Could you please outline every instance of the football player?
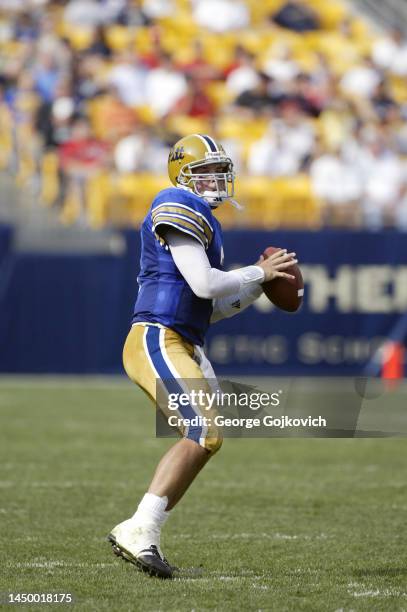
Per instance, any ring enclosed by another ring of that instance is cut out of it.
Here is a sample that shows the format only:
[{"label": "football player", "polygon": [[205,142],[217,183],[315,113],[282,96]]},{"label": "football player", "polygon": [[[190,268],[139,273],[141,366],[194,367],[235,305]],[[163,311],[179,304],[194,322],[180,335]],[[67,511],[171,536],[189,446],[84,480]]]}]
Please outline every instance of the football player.
[{"label": "football player", "polygon": [[[278,277],[294,278],[284,270],[297,261],[294,254],[282,249],[264,261],[262,256],[256,264],[227,272],[222,271],[223,255],[221,225],[213,214],[222,203],[233,198],[235,177],[232,160],[227,156],[222,146],[209,136],[194,134],[178,140],[169,153],[168,172],[173,186],[157,194],[142,224],[141,270],[138,278],[139,288],[131,329],[124,345],[123,362],[128,376],[156,402],[158,380],[168,392],[181,392],[194,388],[213,389],[214,372],[202,348],[209,324],[244,311],[262,292],[262,283]],[[174,569],[165,558],[160,547],[160,531],[174,508],[204,465],[221,447],[222,435],[214,426],[180,427],[181,437],[160,460],[148,489],[133,516],[117,525],[108,536],[115,553],[152,575],[164,578],[173,577]],[[197,407],[192,404],[178,407],[181,417],[188,418],[201,415],[206,406]]]}]

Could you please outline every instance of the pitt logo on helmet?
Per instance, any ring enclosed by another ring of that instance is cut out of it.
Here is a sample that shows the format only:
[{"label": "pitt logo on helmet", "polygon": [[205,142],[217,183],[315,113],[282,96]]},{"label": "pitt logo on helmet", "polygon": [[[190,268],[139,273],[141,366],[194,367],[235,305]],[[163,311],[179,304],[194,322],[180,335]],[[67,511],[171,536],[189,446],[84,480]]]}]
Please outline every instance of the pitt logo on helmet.
[{"label": "pitt logo on helmet", "polygon": [[178,161],[184,159],[185,155],[184,154],[184,148],[182,147],[178,147],[171,149],[169,156],[169,161],[173,162],[174,161]]},{"label": "pitt logo on helmet", "polygon": [[168,172],[170,180],[175,186],[189,189],[199,196],[204,197],[213,207],[234,196],[234,181],[235,175],[231,158],[227,156],[222,146],[209,136],[198,134],[193,134],[180,139],[171,149],[168,160]]}]

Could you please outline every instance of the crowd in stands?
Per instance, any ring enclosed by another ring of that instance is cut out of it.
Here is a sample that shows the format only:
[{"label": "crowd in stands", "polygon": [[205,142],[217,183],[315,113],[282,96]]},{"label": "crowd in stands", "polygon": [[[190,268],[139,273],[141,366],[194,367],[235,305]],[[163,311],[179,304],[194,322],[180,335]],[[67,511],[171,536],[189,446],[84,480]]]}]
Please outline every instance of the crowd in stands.
[{"label": "crowd in stands", "polygon": [[42,203],[55,207],[63,223],[78,222],[98,226],[108,223],[139,223],[154,192],[168,183],[165,174],[169,146],[182,136],[192,132],[208,133],[220,140],[234,161],[239,178],[236,197],[248,206],[240,217],[232,209],[222,212],[226,224],[313,227],[327,225],[370,228],[394,227],[407,232],[407,42],[396,26],[392,32],[379,32],[338,0],[155,0],[0,0],[0,167],[16,176],[19,186],[35,192]]}]

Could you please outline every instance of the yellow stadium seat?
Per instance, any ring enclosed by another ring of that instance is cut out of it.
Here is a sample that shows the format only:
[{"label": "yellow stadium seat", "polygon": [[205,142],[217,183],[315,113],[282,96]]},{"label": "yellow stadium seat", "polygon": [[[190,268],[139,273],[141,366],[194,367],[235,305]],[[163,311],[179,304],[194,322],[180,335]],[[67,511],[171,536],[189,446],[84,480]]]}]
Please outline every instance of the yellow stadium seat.
[{"label": "yellow stadium seat", "polygon": [[207,119],[201,118],[191,117],[184,115],[176,115],[167,119],[167,127],[172,131],[183,136],[193,133],[205,133],[210,132],[210,123]]},{"label": "yellow stadium seat", "polygon": [[109,173],[102,172],[94,175],[87,179],[85,188],[86,206],[86,215],[89,226],[94,229],[99,229],[106,225],[109,219],[108,215],[109,211],[108,206],[111,193],[111,186]]},{"label": "yellow stadium seat", "polygon": [[267,16],[276,12],[281,7],[285,0],[265,0],[261,1],[255,0],[248,0],[247,4],[248,4],[250,11],[251,17],[251,21],[254,25],[258,25],[262,24]]},{"label": "yellow stadium seat", "polygon": [[211,33],[206,32],[202,34],[203,54],[206,61],[211,64],[221,69],[225,68],[233,61],[236,44],[238,40],[235,35],[223,35],[221,37]]},{"label": "yellow stadium seat", "polygon": [[4,103],[0,107],[0,168],[5,169],[11,160],[13,148],[13,123],[11,113]]},{"label": "yellow stadium seat", "polygon": [[254,119],[244,119],[241,117],[230,114],[225,114],[219,117],[218,128],[220,138],[232,138],[244,141],[244,143],[253,142],[263,137],[268,128],[269,123],[267,119],[262,118]]},{"label": "yellow stadium seat", "polygon": [[320,19],[321,25],[324,29],[336,29],[346,16],[347,16],[348,12],[344,4],[340,2],[336,2],[335,0],[330,0],[327,2],[322,2],[320,0],[311,2],[312,7],[318,14]]},{"label": "yellow stadium seat", "polygon": [[57,198],[59,191],[59,178],[58,174],[59,162],[57,154],[53,152],[48,152],[43,155],[41,162],[41,196],[40,194],[41,202],[46,206],[51,206]]},{"label": "yellow stadium seat", "polygon": [[224,81],[214,81],[206,84],[205,91],[208,96],[218,109],[221,109],[229,104],[233,101],[234,96],[227,87]]},{"label": "yellow stadium seat", "polygon": [[116,25],[108,27],[106,34],[108,45],[115,51],[122,51],[129,48],[129,47],[134,41],[135,36],[134,31],[132,28]]},{"label": "yellow stadium seat", "polygon": [[391,88],[392,93],[395,99],[398,104],[403,104],[407,103],[407,82],[405,77],[399,76],[391,76],[390,80]]},{"label": "yellow stadium seat", "polygon": [[78,190],[74,188],[70,188],[67,193],[59,216],[60,222],[65,225],[70,225],[76,222],[79,218],[83,212],[81,196]]},{"label": "yellow stadium seat", "polygon": [[224,229],[241,226],[244,221],[244,217],[242,220],[242,212],[233,207],[230,203],[226,202],[219,207],[216,212],[216,217],[219,221]]},{"label": "yellow stadium seat", "polygon": [[79,51],[87,48],[92,43],[93,35],[93,29],[89,28],[82,27],[65,22],[63,25],[63,35],[68,38],[74,48]]},{"label": "yellow stadium seat", "polygon": [[270,193],[275,194],[275,207],[266,208],[265,219],[266,223],[271,227],[277,225],[283,227],[296,227],[300,228],[305,227],[310,228],[319,226],[320,220],[320,216],[319,203],[313,192],[310,177],[305,174],[300,174],[294,177],[277,179],[272,180]]},{"label": "yellow stadium seat", "polygon": [[153,52],[153,42],[152,37],[151,30],[148,26],[138,27],[135,34],[135,41],[134,45],[135,47],[135,51],[140,55],[144,55]]},{"label": "yellow stadium seat", "polygon": [[142,173],[140,174],[133,174],[117,176],[115,180],[115,185],[117,196],[121,201],[121,205],[125,212],[125,219],[135,225],[140,224],[144,217],[156,193],[162,189],[169,186],[169,182],[168,177]]},{"label": "yellow stadium seat", "polygon": [[153,125],[155,124],[157,120],[155,115],[151,107],[147,105],[143,105],[136,108],[135,109],[135,113],[136,111],[138,117],[141,122],[147,125]]},{"label": "yellow stadium seat", "polygon": [[272,229],[278,227],[315,228],[320,226],[320,210],[319,203],[312,191],[310,179],[307,175],[302,174],[294,177],[285,177],[272,179],[268,177],[243,177],[237,183],[237,200],[245,205],[245,210],[237,216],[230,215],[231,219],[236,223],[251,227]]}]

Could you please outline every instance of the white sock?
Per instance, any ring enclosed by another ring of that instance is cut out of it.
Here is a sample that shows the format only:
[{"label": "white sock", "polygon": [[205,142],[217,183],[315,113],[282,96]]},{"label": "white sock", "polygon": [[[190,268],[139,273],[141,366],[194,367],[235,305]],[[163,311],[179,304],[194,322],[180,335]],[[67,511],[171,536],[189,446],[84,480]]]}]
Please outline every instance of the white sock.
[{"label": "white sock", "polygon": [[146,493],[140,503],[136,512],[132,518],[133,524],[139,526],[145,526],[150,525],[156,528],[161,529],[162,526],[169,517],[170,512],[164,511],[168,504],[168,500],[167,496],[161,497],[150,493]]}]

